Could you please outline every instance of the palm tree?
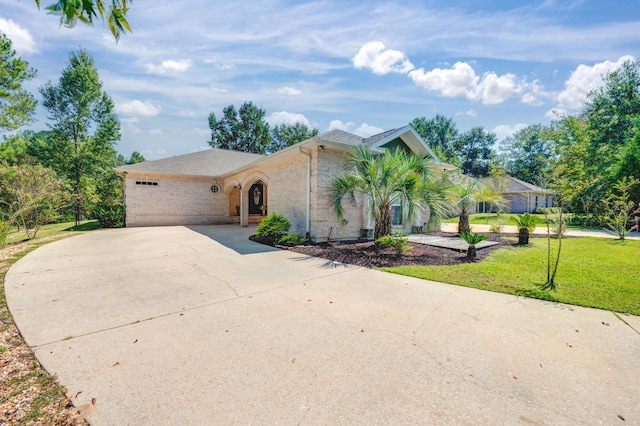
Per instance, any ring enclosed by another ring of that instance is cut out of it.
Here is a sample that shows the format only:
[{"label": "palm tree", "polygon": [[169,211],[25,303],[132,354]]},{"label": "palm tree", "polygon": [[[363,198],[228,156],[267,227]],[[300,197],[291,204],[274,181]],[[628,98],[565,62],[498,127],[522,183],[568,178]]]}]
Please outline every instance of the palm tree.
[{"label": "palm tree", "polygon": [[358,147],[347,154],[345,175],[334,179],[330,200],[332,206],[340,221],[345,217],[342,202],[344,196],[349,195],[352,201],[355,201],[355,192],[365,193],[368,198],[372,216],[375,222],[374,240],[386,235],[391,235],[393,214],[392,205],[400,204],[403,220],[411,221],[424,209],[428,207],[430,211],[429,224],[434,223],[447,215],[449,206],[446,181],[435,177],[429,162],[415,155],[407,155],[401,150],[388,150],[381,154],[374,154],[366,147]]},{"label": "palm tree", "polygon": [[469,232],[463,232],[459,234],[463,240],[468,243],[468,247],[466,259],[472,262],[476,257],[476,245],[487,238],[484,235],[476,234]]},{"label": "palm tree", "polygon": [[519,231],[518,236],[518,245],[527,245],[529,241],[529,237],[530,233],[535,229],[536,225],[536,221],[535,217],[527,213],[516,215],[515,221]]},{"label": "palm tree", "polygon": [[498,212],[502,212],[509,206],[509,202],[502,197],[502,192],[482,183],[478,180],[463,177],[463,182],[454,188],[454,192],[456,200],[456,204],[460,212],[459,217],[458,232],[461,234],[465,232],[471,232],[469,221],[470,210],[475,207],[477,203],[482,202],[490,203],[495,206]]}]

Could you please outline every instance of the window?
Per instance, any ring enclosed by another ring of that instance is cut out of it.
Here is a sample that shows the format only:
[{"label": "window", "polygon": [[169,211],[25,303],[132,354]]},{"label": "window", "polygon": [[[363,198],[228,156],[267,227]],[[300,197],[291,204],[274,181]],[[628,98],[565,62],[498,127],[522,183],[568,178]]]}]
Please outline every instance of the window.
[{"label": "window", "polygon": [[158,186],[158,182],[146,181],[136,181],[136,185],[156,186]]},{"label": "window", "polygon": [[396,204],[391,206],[392,214],[393,214],[392,221],[392,225],[397,226],[403,225],[402,224],[402,210],[401,205]]}]

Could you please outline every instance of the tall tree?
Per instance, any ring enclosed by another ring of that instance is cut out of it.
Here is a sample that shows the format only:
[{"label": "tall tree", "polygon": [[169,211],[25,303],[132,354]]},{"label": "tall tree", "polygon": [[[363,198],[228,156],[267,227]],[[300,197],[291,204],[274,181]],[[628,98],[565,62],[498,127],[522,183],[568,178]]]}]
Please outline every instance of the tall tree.
[{"label": "tall tree", "polygon": [[410,122],[410,124],[442,161],[455,165],[459,164],[458,158],[456,154],[455,142],[459,135],[459,132],[453,119],[439,114],[430,120],[423,117],[416,118]]},{"label": "tall tree", "polygon": [[75,198],[74,203],[76,221],[82,220],[83,208],[98,203],[94,196],[96,181],[105,169],[111,168],[116,157],[114,146],[120,138],[120,123],[114,111],[113,101],[103,90],[93,58],[83,49],[79,52],[71,54],[69,62],[56,85],[49,82],[40,88],[43,99],[43,104],[49,115],[51,132],[45,134],[45,139],[40,141],[42,150],[51,153],[50,159],[56,162],[50,165],[61,175],[70,180]]},{"label": "tall tree", "polygon": [[476,127],[464,133],[456,139],[455,146],[457,156],[460,162],[460,169],[463,174],[474,177],[483,177],[488,176],[493,156],[493,147],[497,140],[495,133],[489,131],[485,131],[483,127]]},{"label": "tall tree", "polygon": [[404,219],[411,221],[420,211],[428,206],[431,213],[429,221],[436,222],[448,213],[447,190],[446,181],[435,177],[427,162],[418,156],[405,154],[402,150],[387,150],[382,154],[374,155],[367,147],[359,147],[348,154],[345,174],[334,180],[330,202],[340,221],[344,215],[342,204],[343,197],[348,194],[352,200],[355,192],[364,193],[368,198],[372,216],[375,220],[374,239],[392,234],[393,204],[399,204]]},{"label": "tall tree", "polygon": [[527,182],[536,183],[538,178],[548,172],[551,166],[553,150],[549,138],[549,133],[545,127],[539,124],[528,126],[503,140],[500,144],[500,154],[507,174]]},{"label": "tall tree", "polygon": [[[606,75],[602,86],[588,94],[583,113],[586,118],[590,133],[590,163],[606,176],[611,186],[625,176],[640,177],[640,170],[634,166],[636,164],[634,150],[637,145],[637,135],[640,128],[640,60],[635,61],[627,61],[614,71]],[[639,188],[631,192],[636,196],[640,194]]]},{"label": "tall tree", "polygon": [[237,111],[233,104],[228,106],[223,109],[223,117],[219,120],[216,118],[215,113],[211,112],[208,119],[211,132],[211,140],[208,142],[210,146],[217,148],[262,154],[267,153],[271,140],[269,125],[265,120],[265,110],[258,107],[250,101],[242,104]]},{"label": "tall tree", "polygon": [[[88,25],[93,25],[94,20],[106,18],[110,30],[116,41],[127,31],[132,32],[126,17],[129,8],[127,4],[132,2],[132,0],[111,0],[110,4],[102,0],[59,0],[46,7],[50,14],[60,15],[60,24],[72,29],[79,21]],[[41,0],[35,0],[36,4],[40,9]]]},{"label": "tall tree", "polygon": [[0,32],[0,132],[8,130],[12,130],[16,129],[30,121],[36,106],[36,100],[31,94],[22,88],[22,84],[26,81],[31,79],[36,75],[36,71],[28,66],[29,64],[17,56],[15,51],[12,47],[12,42],[8,37]]},{"label": "tall tree", "polygon": [[298,122],[293,125],[283,124],[275,126],[271,131],[271,137],[272,141],[267,152],[272,153],[313,137],[318,134],[318,129],[316,128],[311,129],[306,125],[300,122]]}]

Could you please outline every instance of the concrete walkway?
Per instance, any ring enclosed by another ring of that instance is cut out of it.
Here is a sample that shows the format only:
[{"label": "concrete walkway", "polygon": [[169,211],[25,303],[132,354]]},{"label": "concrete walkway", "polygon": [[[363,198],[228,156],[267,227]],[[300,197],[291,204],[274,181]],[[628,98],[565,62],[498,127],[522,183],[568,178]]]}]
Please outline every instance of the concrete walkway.
[{"label": "concrete walkway", "polygon": [[[603,229],[595,230],[573,229],[568,229],[565,235],[575,237],[589,237],[612,238],[619,238],[615,233]],[[473,224],[470,225],[472,232],[490,232],[490,225],[486,224]],[[457,232],[458,227],[458,223],[441,223],[441,230],[445,232]],[[634,231],[627,234],[625,238],[633,240],[640,240],[640,233]],[[504,233],[518,233],[518,228],[515,226],[504,226]],[[533,234],[546,234],[547,232],[546,226],[538,226],[533,232]]]},{"label": "concrete walkway", "polygon": [[5,284],[9,307],[21,332],[47,370],[57,375],[77,405],[97,397],[96,409],[89,419],[93,425],[317,424],[526,424],[640,424],[640,318],[420,280],[331,262],[261,246],[245,239],[252,230],[231,226],[134,228],[94,232],[47,244],[26,256],[9,270]]}]

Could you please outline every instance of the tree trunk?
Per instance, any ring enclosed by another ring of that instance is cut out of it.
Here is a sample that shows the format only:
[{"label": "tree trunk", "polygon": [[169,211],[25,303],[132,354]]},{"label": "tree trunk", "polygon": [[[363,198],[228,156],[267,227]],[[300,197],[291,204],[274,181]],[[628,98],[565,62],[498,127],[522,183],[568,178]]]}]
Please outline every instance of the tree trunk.
[{"label": "tree trunk", "polygon": [[458,232],[461,233],[467,232],[467,233],[471,231],[469,223],[469,217],[467,213],[465,212],[461,212],[459,217]]},{"label": "tree trunk", "polygon": [[469,261],[471,261],[475,259],[476,257],[476,249],[475,245],[469,245],[466,258]]},{"label": "tree trunk", "polygon": [[527,228],[523,227],[519,229],[518,240],[518,245],[528,245],[529,241],[529,231]]},{"label": "tree trunk", "polygon": [[392,234],[392,213],[391,209],[383,206],[380,210],[380,222],[376,221],[374,232],[374,241],[383,236]]}]

